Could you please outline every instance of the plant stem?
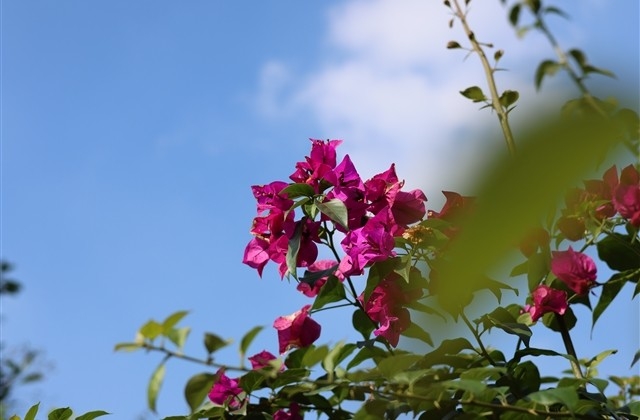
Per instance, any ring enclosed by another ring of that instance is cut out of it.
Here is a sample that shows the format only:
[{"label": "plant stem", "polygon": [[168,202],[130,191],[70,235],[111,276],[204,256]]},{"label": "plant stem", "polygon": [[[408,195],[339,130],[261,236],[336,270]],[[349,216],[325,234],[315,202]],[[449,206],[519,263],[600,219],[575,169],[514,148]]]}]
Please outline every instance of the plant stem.
[{"label": "plant stem", "polygon": [[470,28],[466,19],[466,15],[463,12],[459,4],[458,0],[452,0],[455,7],[455,16],[459,19],[463,26],[465,33],[471,44],[474,52],[478,54],[482,64],[491,96],[491,104],[497,115],[510,155],[514,156],[516,152],[515,143],[508,119],[508,114],[500,102],[500,98],[494,77],[494,72],[480,44],[477,40],[473,32]]},{"label": "plant stem", "polygon": [[460,315],[463,320],[467,326],[474,336],[478,344],[481,351],[481,355],[486,358],[489,363],[493,366],[497,366],[495,362],[491,357],[484,346],[476,330],[466,316],[462,310]]},{"label": "plant stem", "polygon": [[560,331],[564,345],[568,355],[572,356],[573,358],[570,362],[575,377],[579,379],[584,379],[584,376],[579,365],[578,360],[575,349],[572,342],[570,335],[563,316],[555,313],[555,317],[558,324],[560,328]]},{"label": "plant stem", "polygon": [[207,366],[218,368],[225,368],[226,370],[230,370],[244,372],[248,372],[251,370],[243,367],[236,367],[224,365],[217,363],[213,362],[212,359],[202,359],[190,356],[172,351],[163,347],[156,346],[150,343],[143,343],[140,347],[152,351],[157,351],[165,354],[165,361],[172,357],[178,358],[183,360],[200,364]]}]

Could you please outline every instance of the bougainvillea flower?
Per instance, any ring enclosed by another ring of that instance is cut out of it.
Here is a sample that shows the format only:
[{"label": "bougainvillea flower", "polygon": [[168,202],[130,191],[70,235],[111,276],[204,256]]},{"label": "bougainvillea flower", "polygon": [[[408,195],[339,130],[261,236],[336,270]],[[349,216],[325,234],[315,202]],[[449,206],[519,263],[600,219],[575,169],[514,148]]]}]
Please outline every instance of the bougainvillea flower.
[{"label": "bougainvillea flower", "polygon": [[426,212],[425,203],[427,199],[424,193],[419,188],[408,192],[400,191],[396,194],[395,199],[391,206],[391,211],[396,224],[403,226],[407,226],[422,220]]},{"label": "bougainvillea flower", "polygon": [[289,178],[297,183],[305,183],[313,186],[316,192],[320,193],[320,182],[336,165],[336,147],[343,142],[340,140],[329,140],[325,141],[310,139],[312,142],[312,148],[310,156],[306,157],[304,162],[298,162],[296,165],[296,170]]},{"label": "bougainvillea flower", "polygon": [[366,266],[377,261],[381,261],[396,255],[394,251],[395,243],[393,236],[398,227],[394,225],[389,225],[390,211],[386,208],[373,218],[369,219],[365,225],[361,228],[349,231],[341,242],[342,247],[346,254],[340,263],[338,270],[346,276],[362,274]]},{"label": "bougainvillea flower", "polygon": [[[421,297],[421,292],[417,289],[405,290],[400,286],[407,283],[398,275],[393,273],[378,284],[374,289],[364,307],[366,313],[372,321],[378,323],[378,328],[374,330],[374,335],[383,337],[394,347],[398,345],[400,334],[406,330],[411,324],[410,315],[408,310],[403,306]],[[362,303],[362,296],[359,298]]]},{"label": "bougainvillea flower", "polygon": [[[311,297],[317,296],[321,289],[328,279],[328,275],[319,278],[315,280],[312,284],[308,282],[302,281],[297,285],[297,290],[301,292],[306,296]],[[336,267],[337,263],[333,260],[320,260],[315,262],[308,267],[308,272],[311,273],[319,272],[332,269]],[[338,272],[333,274],[338,275]]]},{"label": "bougainvillea flower", "polygon": [[613,202],[615,209],[621,216],[628,220],[633,226],[640,227],[640,175],[633,165],[629,165],[622,170],[620,176],[620,181],[614,193]]},{"label": "bougainvillea flower", "polygon": [[257,201],[257,211],[260,213],[266,210],[277,209],[284,211],[288,211],[293,204],[293,201],[281,195],[280,193],[288,184],[281,181],[276,181],[266,185],[255,185],[251,187],[253,194]]},{"label": "bougainvillea flower", "polygon": [[[269,362],[278,358],[271,353],[263,349],[263,351],[252,356],[248,358],[254,370],[265,368],[270,366]],[[284,363],[279,370],[284,370],[285,368]]]},{"label": "bougainvillea flower", "polygon": [[303,418],[300,414],[300,408],[298,404],[294,402],[292,402],[289,408],[288,412],[283,409],[276,411],[273,416],[273,420],[303,420]]},{"label": "bougainvillea flower", "polygon": [[612,202],[614,191],[618,185],[617,167],[614,165],[605,172],[601,180],[588,180],[584,182],[588,200],[594,202],[598,203],[594,210],[594,216],[599,220],[615,216],[616,211]]},{"label": "bougainvillea flower", "polygon": [[291,348],[303,348],[309,346],[319,338],[321,330],[321,326],[309,316],[309,311],[312,305],[306,305],[300,310],[290,315],[277,318],[273,325],[278,332],[279,350],[281,355]]},{"label": "bougainvillea flower", "polygon": [[245,249],[243,259],[243,263],[257,270],[261,278],[264,267],[269,260],[269,254],[268,252],[269,246],[268,242],[259,238],[253,238],[248,244]]},{"label": "bougainvillea flower", "polygon": [[445,203],[439,213],[432,210],[429,210],[427,214],[429,218],[436,218],[450,221],[454,218],[464,215],[464,213],[470,210],[474,200],[474,197],[469,197],[463,196],[458,193],[450,191],[442,191],[442,192],[446,199]]},{"label": "bougainvillea flower", "polygon": [[566,291],[557,290],[545,285],[539,285],[532,293],[532,298],[533,304],[525,306],[525,311],[530,313],[533,322],[537,321],[540,317],[546,313],[553,312],[563,316],[568,306]]},{"label": "bougainvillea flower", "polygon": [[551,270],[555,276],[566,284],[571,290],[580,295],[586,294],[590,288],[594,285],[597,273],[597,269],[593,260],[588,256],[582,253],[573,251],[571,247],[566,251],[552,251]]},{"label": "bougainvillea flower", "polygon": [[214,403],[220,405],[227,403],[230,408],[237,409],[241,407],[244,401],[241,397],[244,391],[242,389],[239,385],[239,378],[233,379],[226,376],[222,367],[216,374],[217,380],[213,385],[208,395],[209,399]]}]

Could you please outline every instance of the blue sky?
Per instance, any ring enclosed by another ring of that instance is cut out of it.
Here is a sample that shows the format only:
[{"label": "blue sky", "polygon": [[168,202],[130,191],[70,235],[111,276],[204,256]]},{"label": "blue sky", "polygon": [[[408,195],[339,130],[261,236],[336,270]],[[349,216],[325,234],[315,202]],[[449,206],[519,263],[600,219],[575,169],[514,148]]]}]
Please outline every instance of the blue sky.
[{"label": "blue sky", "polygon": [[[275,317],[297,311],[307,300],[269,266],[262,280],[241,261],[255,207],[249,186],[286,178],[309,150],[309,137],[345,139],[338,152],[349,154],[364,178],[387,169],[392,161],[409,188],[422,187],[429,199],[428,208],[441,208],[440,190],[463,190],[487,156],[504,148],[491,115],[461,97],[457,92],[484,81],[477,58],[443,48],[450,39],[463,40],[459,27],[447,28],[448,14],[440,1],[337,1],[309,2],[153,1],[2,1],[2,257],[16,264],[14,276],[25,285],[21,295],[2,300],[2,341],[14,346],[25,344],[42,349],[52,366],[45,382],[16,391],[22,407],[39,400],[43,409],[70,405],[77,413],[102,408],[118,419],[156,418],[145,410],[146,382],[160,358],[154,355],[113,353],[114,343],[132,340],[136,329],[150,318],[161,319],[178,309],[192,310],[183,324],[193,327],[188,353],[202,352],[201,336],[206,330],[237,340],[254,325],[268,325],[252,349],[277,351],[276,334],[270,327]],[[638,1],[583,0],[579,6],[566,5],[571,21],[552,20],[561,44],[582,48],[594,64],[615,71],[617,79],[594,78],[590,84],[596,94],[638,92]],[[498,88],[521,91],[520,105],[512,114],[515,127],[543,105],[578,95],[563,76],[546,81],[540,94],[533,89],[533,65],[553,54],[540,35],[516,39],[497,0],[474,0],[470,18],[477,36],[505,50]],[[622,290],[616,311],[604,315],[589,341],[589,322],[583,321],[577,351],[586,356],[613,347],[622,351],[600,369],[611,374],[628,374],[631,357],[638,348],[638,299],[630,301],[630,290]],[[158,405],[161,416],[187,412],[181,390],[188,377],[203,369],[178,361],[171,361]],[[353,339],[348,312],[317,314],[323,325],[322,343]],[[555,338],[536,326],[540,346]],[[222,354],[221,360],[237,363],[233,349]]]}]

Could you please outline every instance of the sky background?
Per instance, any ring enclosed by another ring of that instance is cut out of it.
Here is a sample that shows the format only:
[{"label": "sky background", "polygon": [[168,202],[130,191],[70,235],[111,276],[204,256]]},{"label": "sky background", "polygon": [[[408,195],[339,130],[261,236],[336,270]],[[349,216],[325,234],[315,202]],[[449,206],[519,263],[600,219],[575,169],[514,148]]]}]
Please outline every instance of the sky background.
[{"label": "sky background", "polygon": [[[146,384],[161,355],[113,353],[114,344],[133,340],[137,328],[151,318],[160,320],[176,310],[191,310],[182,324],[193,327],[186,353],[203,356],[202,335],[206,330],[236,341],[254,325],[267,325],[249,352],[278,351],[273,320],[310,302],[269,265],[262,279],[241,261],[256,205],[249,186],[285,179],[310,150],[309,138],[344,139],[338,155],[349,154],[364,179],[387,169],[393,161],[409,189],[421,187],[429,199],[426,207],[439,210],[443,202],[440,190],[465,190],[487,157],[505,151],[494,117],[457,93],[471,85],[485,86],[478,58],[444,48],[448,40],[463,40],[460,25],[448,28],[448,10],[436,0],[358,1],[167,1],[3,0],[2,4],[1,145],[2,158],[1,255],[16,266],[13,276],[25,286],[21,294],[1,301],[3,358],[24,345],[43,350],[46,381],[15,389],[20,411],[40,400],[42,411],[69,405],[78,413],[103,408],[115,419],[157,419],[146,408]],[[564,47],[581,47],[593,64],[613,70],[617,79],[595,77],[587,81],[596,95],[632,95],[625,104],[637,109],[639,3],[635,0],[585,0],[578,2],[554,2],[572,15],[569,22],[552,17],[552,29]],[[534,66],[554,53],[537,33],[518,40],[498,0],[473,0],[469,20],[478,38],[506,51],[497,78],[499,89],[519,90],[522,98],[512,116],[516,132],[536,110],[577,96],[576,90],[563,75],[545,81],[539,94],[532,86]],[[621,351],[600,365],[602,374],[626,375],[639,342],[638,298],[631,302],[631,288],[625,288],[589,338],[590,314],[579,307],[575,342],[580,356],[590,357],[611,347]],[[206,369],[172,359],[158,403],[160,417],[188,412],[181,392],[188,377]],[[324,326],[319,344],[358,339],[350,329],[350,312],[330,311],[313,316]],[[535,326],[533,344],[560,349],[559,338]],[[237,364],[236,345],[221,353],[219,360]],[[549,375],[567,366],[548,363]],[[602,267],[600,281],[608,278]]]}]

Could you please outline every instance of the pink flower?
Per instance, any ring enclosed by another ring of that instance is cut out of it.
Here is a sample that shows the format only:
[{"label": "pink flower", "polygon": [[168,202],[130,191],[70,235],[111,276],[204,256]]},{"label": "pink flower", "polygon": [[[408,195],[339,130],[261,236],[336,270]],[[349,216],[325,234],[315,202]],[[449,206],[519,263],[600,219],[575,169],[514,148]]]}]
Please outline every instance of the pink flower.
[{"label": "pink flower", "polygon": [[640,227],[640,175],[633,165],[629,165],[622,170],[620,176],[620,181],[614,193],[613,200],[613,204],[617,212],[631,223],[636,228]]},{"label": "pink flower", "polygon": [[209,399],[214,403],[220,405],[227,403],[230,408],[237,409],[241,407],[245,399],[240,397],[244,392],[239,385],[239,378],[231,379],[225,375],[223,367],[216,373],[217,380],[213,385],[208,395]]},{"label": "pink flower", "polygon": [[318,323],[309,317],[309,311],[312,305],[306,305],[300,310],[290,315],[277,318],[273,325],[278,332],[279,350],[281,355],[291,348],[303,348],[308,346],[318,339],[320,335],[321,327]]},{"label": "pink flower", "polygon": [[294,402],[292,402],[289,409],[289,412],[287,412],[283,409],[276,411],[273,416],[273,420],[303,420],[303,417],[299,414],[300,408],[298,404]]},{"label": "pink flower", "polygon": [[590,257],[582,253],[573,251],[571,247],[566,251],[552,251],[551,270],[555,276],[566,284],[571,290],[580,295],[585,295],[595,282],[597,270],[595,263]]},{"label": "pink flower", "polygon": [[563,316],[568,306],[566,292],[554,289],[551,288],[545,285],[539,285],[532,293],[533,305],[528,305],[525,307],[525,311],[530,313],[533,321],[537,321],[544,313],[553,312]]},{"label": "pink flower", "polygon": [[325,141],[310,139],[312,142],[312,149],[309,157],[306,157],[304,162],[298,162],[296,165],[296,170],[289,178],[297,183],[305,183],[313,186],[317,194],[323,189],[320,183],[322,179],[336,167],[336,147],[343,142],[340,140],[329,140]]},{"label": "pink flower", "polygon": [[408,310],[403,305],[419,298],[421,293],[417,290],[412,290],[404,291],[400,285],[404,280],[398,275],[393,273],[377,285],[372,292],[368,300],[364,306],[365,311],[371,320],[379,324],[379,326],[374,332],[374,336],[382,336],[394,347],[398,345],[400,334],[406,330],[411,324],[410,315]]},{"label": "pink flower", "polygon": [[384,208],[374,217],[368,220],[366,224],[361,228],[349,231],[341,242],[342,247],[346,254],[340,263],[338,269],[345,276],[362,274],[367,266],[375,262],[384,260],[396,255],[394,249],[395,245],[394,236],[400,228],[394,224],[388,208]]},{"label": "pink flower", "polygon": [[[264,349],[263,351],[252,356],[248,358],[252,366],[252,369],[256,370],[264,368],[270,366],[269,362],[277,359],[277,357]],[[280,369],[281,371],[285,368],[283,364]]]}]

